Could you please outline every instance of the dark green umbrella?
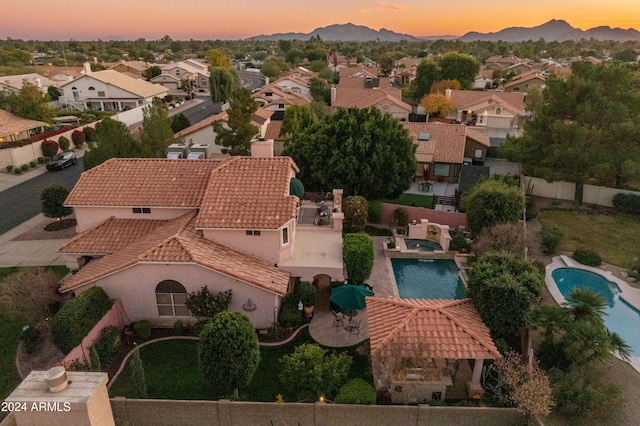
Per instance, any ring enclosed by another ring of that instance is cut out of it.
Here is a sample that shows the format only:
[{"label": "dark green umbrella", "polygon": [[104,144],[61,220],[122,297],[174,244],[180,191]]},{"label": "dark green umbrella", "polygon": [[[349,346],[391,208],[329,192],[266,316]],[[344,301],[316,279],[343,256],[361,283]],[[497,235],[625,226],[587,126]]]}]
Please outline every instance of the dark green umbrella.
[{"label": "dark green umbrella", "polygon": [[343,309],[351,309],[356,310],[365,308],[365,296],[374,296],[374,293],[370,291],[363,286],[359,285],[352,285],[346,284],[332,289],[330,300]]}]

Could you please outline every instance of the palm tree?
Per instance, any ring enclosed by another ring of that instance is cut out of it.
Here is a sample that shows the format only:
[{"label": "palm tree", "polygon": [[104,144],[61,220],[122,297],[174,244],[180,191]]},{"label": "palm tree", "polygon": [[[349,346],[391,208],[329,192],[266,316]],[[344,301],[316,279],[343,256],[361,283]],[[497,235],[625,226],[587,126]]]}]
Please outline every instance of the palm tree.
[{"label": "palm tree", "polygon": [[605,311],[607,304],[604,298],[600,295],[588,289],[580,288],[582,289],[574,289],[566,299],[565,306],[569,307],[576,321],[583,321],[583,320],[600,322],[603,327],[604,325],[603,316],[607,315]]}]

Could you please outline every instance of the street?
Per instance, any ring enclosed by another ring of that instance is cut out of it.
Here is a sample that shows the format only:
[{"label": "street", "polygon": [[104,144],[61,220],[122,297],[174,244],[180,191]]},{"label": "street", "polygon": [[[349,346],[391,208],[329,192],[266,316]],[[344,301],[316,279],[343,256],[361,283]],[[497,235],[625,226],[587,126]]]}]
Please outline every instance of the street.
[{"label": "street", "polygon": [[0,219],[0,235],[4,233],[37,215],[41,212],[40,197],[41,191],[46,187],[52,184],[59,184],[70,190],[71,190],[79,178],[80,174],[84,171],[83,158],[79,157],[77,164],[57,172],[47,172],[39,176],[29,179],[22,183],[0,192],[0,212],[2,212]]}]

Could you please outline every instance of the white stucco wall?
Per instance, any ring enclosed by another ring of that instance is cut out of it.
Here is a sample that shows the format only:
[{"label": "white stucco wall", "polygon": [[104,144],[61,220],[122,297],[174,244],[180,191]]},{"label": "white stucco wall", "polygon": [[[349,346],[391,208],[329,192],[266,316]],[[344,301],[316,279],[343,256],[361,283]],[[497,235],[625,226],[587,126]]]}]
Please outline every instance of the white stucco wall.
[{"label": "white stucco wall", "polygon": [[[102,287],[111,298],[119,298],[122,302],[128,319],[133,322],[146,319],[157,325],[171,326],[179,319],[185,322],[196,322],[196,317],[179,317],[159,316],[155,293],[156,285],[164,280],[174,280],[180,282],[188,292],[196,291],[206,285],[212,293],[232,289],[232,301],[229,311],[240,312],[247,315],[256,328],[265,328],[273,324],[274,318],[274,310],[279,307],[281,297],[264,289],[235,279],[195,264],[165,264],[149,263],[139,264],[120,272],[104,278],[88,286],[83,287],[75,293],[79,293],[95,285]],[[257,307],[252,311],[246,311],[242,306],[250,298]]]},{"label": "white stucco wall", "polygon": [[[74,207],[75,216],[77,221],[76,231],[81,232],[94,227],[102,223],[111,217],[122,219],[169,220],[181,216],[191,211],[195,211],[195,209],[183,208],[184,209],[174,208],[165,208],[151,207],[151,213],[147,214],[136,213],[134,214],[131,207],[121,208],[95,207],[83,207]],[[138,207],[146,207],[144,206],[135,206]]]}]

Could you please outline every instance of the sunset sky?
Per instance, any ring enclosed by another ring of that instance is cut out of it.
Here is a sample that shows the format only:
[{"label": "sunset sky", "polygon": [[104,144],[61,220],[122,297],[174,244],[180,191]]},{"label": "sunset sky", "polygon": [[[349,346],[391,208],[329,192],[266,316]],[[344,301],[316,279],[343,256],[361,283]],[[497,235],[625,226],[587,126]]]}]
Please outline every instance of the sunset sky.
[{"label": "sunset sky", "polygon": [[592,0],[539,0],[535,2],[519,2],[500,0],[484,3],[468,0],[429,2],[422,0],[390,0],[386,1],[364,0],[274,0],[268,1],[246,0],[30,0],[0,0],[1,21],[0,38],[58,40],[131,39],[143,38],[153,40],[168,35],[177,40],[198,39],[239,39],[256,35],[283,32],[310,32],[318,27],[349,22],[377,29],[383,28],[417,36],[462,35],[469,31],[494,32],[513,26],[530,27],[539,25],[553,19],[563,19],[573,26],[584,30],[598,26],[605,26],[640,29],[640,0],[614,0],[607,2]]}]

